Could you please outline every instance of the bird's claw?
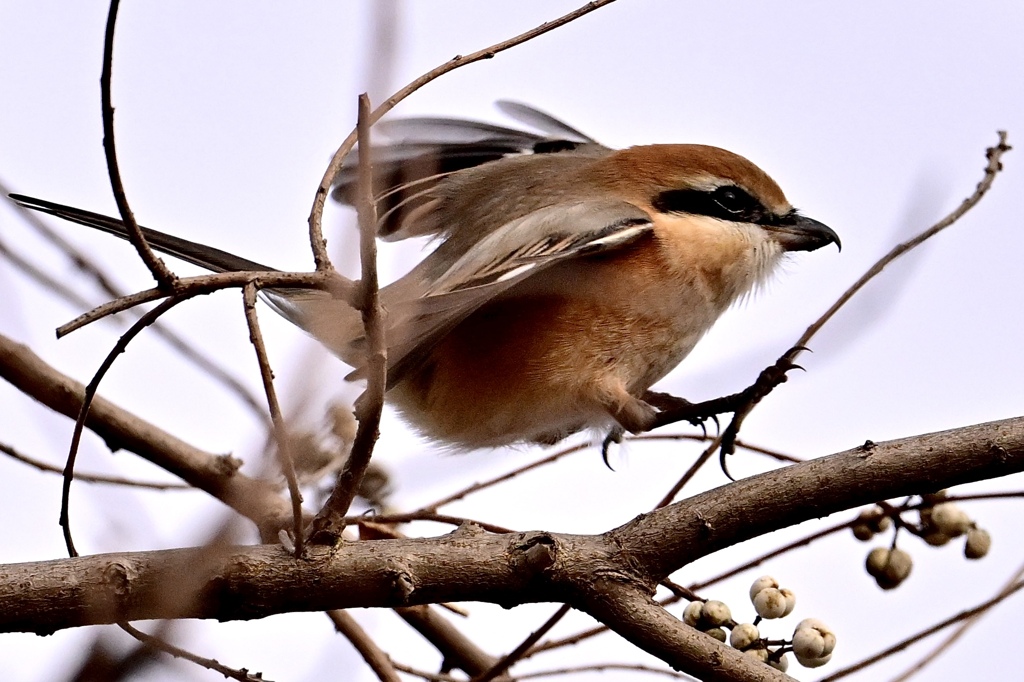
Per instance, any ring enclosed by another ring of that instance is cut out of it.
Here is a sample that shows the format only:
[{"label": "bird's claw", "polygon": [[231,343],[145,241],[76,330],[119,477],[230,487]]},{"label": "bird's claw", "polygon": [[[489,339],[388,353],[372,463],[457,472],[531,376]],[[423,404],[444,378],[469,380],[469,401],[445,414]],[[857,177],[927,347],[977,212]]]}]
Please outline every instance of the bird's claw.
[{"label": "bird's claw", "polygon": [[614,469],[611,465],[609,460],[610,448],[612,444],[618,444],[622,442],[625,431],[621,426],[615,425],[610,430],[602,442],[601,449],[602,459],[604,463],[609,470],[614,471]]}]

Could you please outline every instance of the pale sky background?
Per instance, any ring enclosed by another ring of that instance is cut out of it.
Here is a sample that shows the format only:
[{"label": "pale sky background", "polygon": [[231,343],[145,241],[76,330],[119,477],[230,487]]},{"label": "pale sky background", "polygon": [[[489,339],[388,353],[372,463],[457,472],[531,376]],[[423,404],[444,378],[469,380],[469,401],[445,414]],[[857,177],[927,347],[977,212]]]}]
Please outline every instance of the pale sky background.
[{"label": "pale sky background", "polygon": [[[813,342],[806,369],[768,398],[747,422],[742,438],[806,458],[857,445],[1024,414],[1024,276],[1020,202],[1024,191],[1024,5],[1014,2],[706,3],[622,0],[563,29],[432,83],[401,105],[395,114],[458,115],[509,124],[491,104],[503,97],[532,103],[609,145],[700,141],[746,155],[776,178],[794,204],[839,232],[845,248],[796,255],[767,289],[730,312],[661,388],[699,400],[743,388],[881,254],[949,211],[974,189],[999,128],[1017,145],[990,195],[960,223],[887,271]],[[128,197],[139,222],[285,269],[310,269],[305,219],[328,158],[354,124],[357,94],[368,89],[374,102],[445,60],[505,39],[577,7],[577,1],[395,3],[393,65],[375,63],[371,3],[224,2],[124,3],[118,25],[114,77],[118,149]],[[105,3],[0,0],[0,178],[17,191],[116,215],[101,148],[99,88]],[[957,543],[936,550],[907,535],[900,542],[916,559],[912,578],[895,592],[882,593],[861,569],[869,546],[840,535],[705,592],[730,603],[738,620],[754,616],[745,596],[750,581],[768,571],[799,595],[796,615],[761,632],[785,638],[800,617],[821,617],[839,633],[834,663],[818,672],[790,667],[799,679],[815,679],[990,596],[1024,560],[1020,503],[972,503],[967,511],[995,537],[990,558],[967,563]],[[614,454],[612,473],[594,450],[447,510],[519,529],[602,533],[652,506],[699,452],[693,445],[632,445]],[[173,353],[154,334],[143,334],[115,364],[100,393],[203,449],[253,457],[264,440],[258,424],[238,401]],[[311,612],[242,623],[187,622],[176,630],[177,644],[280,681],[374,679],[323,615]],[[223,506],[199,493],[156,493],[82,484],[73,489],[74,528],[80,552],[94,553],[200,544],[226,515]],[[82,311],[50,297],[3,259],[0,263],[0,329],[67,373],[86,382],[124,327],[102,322],[56,342],[53,330]],[[409,509],[538,457],[528,450],[439,455],[387,414],[376,456],[394,475],[395,503]],[[58,478],[0,457],[0,514],[6,521],[0,563],[62,558]],[[356,395],[341,379],[346,369],[264,307],[261,316],[284,402],[315,425],[325,400]],[[180,305],[164,320],[261,393],[237,290]],[[1003,605],[918,679],[1008,678],[1019,674],[1019,657],[1006,632],[1024,612],[1019,597]],[[0,635],[0,679],[44,682],[63,679],[98,631],[78,628],[48,636]],[[0,383],[0,441],[51,462],[63,463],[72,426]],[[557,607],[546,603],[505,610],[474,603],[470,622],[458,623],[492,654],[508,651]],[[61,233],[107,266],[128,290],[148,289],[151,281],[130,248],[104,235],[61,223]],[[99,304],[104,298],[0,203],[0,237]],[[355,613],[394,659],[436,671],[437,661],[426,644],[389,611]],[[524,663],[517,671],[650,658],[606,637]],[[88,436],[78,468],[155,479],[163,472]],[[711,556],[674,576],[690,583],[818,526],[809,524]],[[353,265],[349,212],[331,210],[327,233],[339,263]],[[220,676],[181,662],[146,676],[147,680],[214,680]],[[889,679],[922,654],[928,644],[861,674],[860,680]],[[737,476],[761,471],[771,463],[744,453],[731,462]],[[381,267],[399,273],[418,254],[385,250]],[[553,632],[561,637],[591,623],[577,613]],[[969,489],[1021,489],[1020,478],[973,486]],[[709,488],[726,480],[711,466],[696,483]],[[609,673],[574,676],[574,680],[645,679]],[[127,637],[110,627],[110,641],[127,646]]]}]

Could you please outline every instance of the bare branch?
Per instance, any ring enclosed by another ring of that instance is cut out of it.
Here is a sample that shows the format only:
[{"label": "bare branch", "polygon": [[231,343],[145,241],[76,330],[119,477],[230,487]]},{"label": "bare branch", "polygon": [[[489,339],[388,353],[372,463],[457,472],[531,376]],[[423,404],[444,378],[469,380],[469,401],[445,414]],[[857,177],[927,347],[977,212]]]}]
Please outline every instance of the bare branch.
[{"label": "bare branch", "polygon": [[993,606],[1024,588],[1024,581],[1018,581],[1000,591],[997,595],[973,608],[961,612],[897,643],[877,654],[855,664],[839,670],[817,682],[833,682],[865,668],[893,654],[903,650],[915,643],[956,623],[970,620],[985,612]]},{"label": "bare branch", "polygon": [[128,344],[146,327],[183,300],[176,296],[167,299],[137,320],[119,339],[100,365],[84,392],[80,410],[76,420],[63,477],[60,518],[59,522],[62,528],[67,549],[71,556],[77,556],[70,529],[70,489],[74,476],[74,468],[81,439],[92,402],[101,381],[114,362],[126,349]]},{"label": "bare branch", "polygon": [[[354,306],[355,285],[336,273],[298,273],[274,271],[259,272],[255,271],[237,271],[182,278],[177,281],[174,294],[188,298],[211,293],[225,288],[240,288],[251,282],[258,282],[261,288],[302,288],[324,290]],[[110,301],[76,318],[57,329],[57,338],[62,337],[93,322],[144,303],[164,298],[171,294],[156,287]]]},{"label": "bare branch", "polygon": [[[85,424],[106,442],[112,451],[123,449],[133,452],[218,499],[267,530],[274,536],[279,528],[287,527],[290,517],[287,504],[270,484],[249,477],[239,472],[240,462],[226,455],[220,456],[199,450],[100,397],[96,397]],[[0,376],[24,393],[58,413],[73,418],[80,412],[85,389],[83,385],[46,364],[27,347],[0,334]]]},{"label": "bare branch", "polygon": [[398,675],[388,655],[380,649],[374,641],[348,612],[343,610],[331,610],[326,613],[338,632],[347,638],[381,682],[402,682]]},{"label": "bare branch", "polygon": [[257,288],[252,282],[243,286],[243,297],[245,317],[249,330],[250,340],[255,350],[271,416],[279,461],[286,480],[292,507],[293,523],[293,535],[296,557],[301,557],[304,545],[303,530],[302,495],[299,489],[286,425],[280,407],[273,381],[273,374],[255,309],[257,294]]},{"label": "bare branch", "polygon": [[[229,619],[261,617],[280,612],[409,605],[453,601],[485,601],[508,606],[525,602],[566,601],[580,610],[602,612],[594,601],[594,576],[609,576],[651,592],[666,575],[701,557],[776,529],[878,500],[1024,471],[1024,417],[876,444],[870,449],[859,448],[758,475],[648,513],[602,535],[576,535],[536,532],[495,535],[467,527],[437,538],[346,543],[344,552],[309,545],[306,561],[296,562],[279,546],[234,548],[214,557],[206,548],[116,554],[1,566],[0,601],[8,606],[0,615],[0,631],[44,631],[84,624],[155,618],[186,617]],[[200,581],[199,598],[167,604],[146,597],[186,569]],[[67,581],[73,573],[80,588],[67,590]],[[761,492],[768,487],[775,494],[766,498]]]},{"label": "bare branch", "polygon": [[816,333],[859,291],[872,279],[882,272],[884,268],[897,259],[955,223],[980,202],[991,187],[997,175],[1002,169],[1001,159],[1004,154],[1012,149],[1007,143],[1007,132],[998,130],[998,140],[997,145],[986,150],[987,162],[983,177],[972,194],[963,200],[955,210],[933,225],[911,239],[896,246],[880,259],[840,296],[837,300],[826,312],[807,328],[798,340],[794,343],[794,347],[804,347]]},{"label": "bare branch", "polygon": [[160,638],[150,635],[139,630],[128,623],[120,623],[120,627],[127,633],[149,648],[153,649],[172,656],[186,660],[218,673],[229,679],[237,680],[241,682],[271,682],[258,673],[253,674],[245,669],[235,669],[225,666],[214,659],[204,658],[168,643]]},{"label": "bare branch", "polygon": [[[371,126],[403,100],[420,88],[443,75],[458,68],[481,60],[493,58],[497,54],[558,28],[610,3],[615,0],[594,0],[576,10],[512,38],[465,56],[459,55],[416,79],[390,97],[369,115],[367,124]],[[311,247],[317,271],[333,270],[322,233],[322,215],[328,194],[345,158],[356,144],[358,134],[355,129],[344,141],[332,158],[316,192],[312,209],[308,220]]]},{"label": "bare branch", "polygon": [[[158,490],[197,490],[191,486],[179,483],[162,483],[138,481],[122,477],[76,472],[74,476],[74,480],[90,483],[99,483],[120,485]],[[42,461],[24,454],[4,443],[0,443],[0,451],[19,461],[35,468],[41,471],[53,473],[63,473],[63,468]]]},{"label": "bare branch", "polygon": [[380,303],[376,262],[376,211],[372,193],[372,171],[370,155],[370,106],[368,97],[364,94],[359,97],[358,131],[359,149],[359,168],[357,205],[360,231],[361,293],[359,307],[361,311],[367,348],[365,363],[367,377],[367,387],[356,403],[357,432],[350,452],[330,496],[313,521],[311,541],[323,544],[334,544],[344,529],[344,518],[356,495],[358,487],[368,467],[378,436],[387,383],[387,347],[382,309]]},{"label": "bare branch", "polygon": [[111,0],[105,29],[103,63],[100,82],[101,90],[103,130],[103,144],[108,172],[114,197],[123,221],[127,229],[128,239],[136,249],[140,257],[157,282],[159,288],[167,292],[173,291],[177,280],[176,275],[170,271],[164,262],[150,248],[129,206],[121,178],[117,160],[114,132],[114,112],[111,95],[111,86],[114,36],[119,0]]}]

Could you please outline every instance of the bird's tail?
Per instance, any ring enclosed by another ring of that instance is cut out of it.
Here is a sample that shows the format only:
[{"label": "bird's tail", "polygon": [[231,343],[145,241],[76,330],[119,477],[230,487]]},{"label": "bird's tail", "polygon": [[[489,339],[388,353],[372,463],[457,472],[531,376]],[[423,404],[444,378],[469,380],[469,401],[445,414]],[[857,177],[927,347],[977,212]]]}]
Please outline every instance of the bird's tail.
[{"label": "bird's tail", "polygon": [[[141,227],[143,233],[151,247],[163,253],[215,272],[254,271],[274,271],[272,268],[212,247],[163,233],[149,228]],[[11,194],[10,198],[20,206],[45,213],[82,225],[128,240],[128,232],[124,222],[120,219],[49,201],[18,194]]]}]

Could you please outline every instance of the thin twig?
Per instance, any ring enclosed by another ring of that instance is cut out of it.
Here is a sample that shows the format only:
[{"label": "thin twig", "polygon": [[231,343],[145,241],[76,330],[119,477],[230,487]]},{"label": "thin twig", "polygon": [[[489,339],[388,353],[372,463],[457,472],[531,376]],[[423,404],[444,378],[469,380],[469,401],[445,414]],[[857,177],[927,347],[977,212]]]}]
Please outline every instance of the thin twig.
[{"label": "thin twig", "polygon": [[[74,479],[83,482],[120,485],[158,490],[199,490],[192,486],[180,483],[163,483],[138,481],[122,477],[96,474],[84,474],[79,472],[74,474]],[[47,463],[24,454],[4,443],[0,443],[0,451],[14,459],[44,472],[59,473],[63,471],[61,467]]]},{"label": "thin twig", "polygon": [[661,508],[672,503],[675,498],[685,485],[694,477],[707,461],[709,461],[722,442],[722,436],[718,435],[687,470],[683,475],[670,489],[656,505],[655,508]]},{"label": "thin twig", "polygon": [[[514,37],[465,56],[459,55],[416,79],[387,99],[369,115],[367,125],[373,125],[400,102],[428,83],[453,70],[478,61],[491,58],[504,51],[558,28],[610,3],[615,0],[595,0],[567,14]],[[308,222],[311,248],[317,271],[333,270],[322,233],[322,216],[327,196],[345,159],[357,142],[358,130],[353,130],[334,154],[317,189]]]},{"label": "thin twig", "polygon": [[535,679],[539,678],[591,672],[600,672],[617,671],[649,673],[684,680],[695,680],[697,679],[685,673],[679,672],[664,668],[657,668],[641,664],[605,663],[607,664],[593,664],[561,668],[518,675],[517,680]]},{"label": "thin twig", "polygon": [[997,145],[986,150],[987,162],[983,177],[972,194],[962,201],[958,207],[945,217],[913,238],[896,246],[880,259],[840,296],[837,300],[826,312],[807,328],[798,340],[794,343],[794,347],[804,347],[818,331],[861,289],[887,266],[898,258],[955,223],[972,208],[977,205],[991,187],[997,175],[1002,169],[1001,157],[1013,148],[1006,144],[1007,136],[1006,131],[997,131],[998,139]]},{"label": "thin twig", "polygon": [[[948,636],[917,662],[900,675],[890,682],[904,682],[923,669],[940,655],[948,650],[974,625],[985,615],[990,611],[984,610],[966,619]],[[997,597],[1007,597],[1009,593],[1024,575],[1024,565],[1022,565],[1004,585]]]},{"label": "thin twig", "polygon": [[271,682],[258,673],[251,673],[246,669],[235,669],[225,666],[214,659],[201,657],[139,630],[128,623],[119,623],[119,627],[141,643],[151,648],[178,658],[184,659],[220,674],[227,678],[244,682]]},{"label": "thin twig", "polygon": [[[594,441],[589,440],[559,450],[537,460],[490,479],[470,485],[432,503],[423,506],[410,514],[428,512],[504,482],[530,471],[552,463],[566,456],[583,451],[595,445]],[[714,441],[713,437],[696,434],[676,434],[646,433],[627,437],[625,442],[636,442],[674,440],[692,440],[700,442]],[[770,457],[779,461],[794,463],[804,460],[772,449],[737,440],[737,447]]]},{"label": "thin twig", "polygon": [[404,664],[393,662],[394,668],[399,671],[432,682],[464,682],[464,680],[449,674],[439,673],[432,673],[420,670]]},{"label": "thin twig", "polygon": [[1024,581],[1018,581],[992,598],[972,608],[959,613],[911,636],[874,655],[848,667],[839,670],[824,678],[822,678],[817,682],[833,682],[865,668],[893,654],[903,650],[915,643],[953,624],[970,619],[980,614],[1024,588]]},{"label": "thin twig", "polygon": [[678,584],[671,580],[666,578],[661,581],[660,584],[671,591],[674,597],[678,599],[685,599],[688,601],[697,601],[702,599],[692,588],[688,588]]},{"label": "thin twig", "polygon": [[[713,442],[717,437],[704,434],[665,434],[654,432],[630,435],[624,439],[628,442],[639,441],[689,440],[700,442]],[[754,453],[761,454],[781,462],[796,463],[805,461],[805,459],[773,449],[753,444],[738,439],[734,442],[737,448],[747,450]]]},{"label": "thin twig", "polygon": [[157,319],[164,313],[185,299],[177,295],[168,299],[144,315],[123,334],[109,353],[86,388],[80,412],[76,420],[69,452],[63,474],[63,479],[60,516],[59,522],[62,528],[65,541],[70,556],[77,557],[78,553],[74,546],[70,527],[69,510],[70,488],[74,475],[74,467],[82,435],[91,404],[101,381],[115,360],[126,348],[129,342],[147,326]]},{"label": "thin twig", "polygon": [[533,646],[563,618],[569,612],[571,607],[567,604],[563,604],[548,620],[528,636],[511,652],[502,658],[490,669],[484,673],[473,678],[471,682],[490,682],[503,673],[517,661],[521,659],[526,653]]},{"label": "thin twig", "polygon": [[459,500],[469,495],[494,486],[512,479],[522,474],[545,465],[550,464],[566,456],[588,449],[594,445],[594,441],[587,441],[560,450],[535,461],[488,480],[481,482],[475,483],[430,504],[422,507],[414,513],[427,512],[433,511],[440,507]]},{"label": "thin twig", "polygon": [[[208,294],[222,289],[242,287],[251,282],[259,280],[262,288],[291,288],[324,290],[352,305],[355,305],[355,287],[353,283],[334,273],[313,273],[270,271],[234,271],[178,279],[174,294],[189,297]],[[57,328],[57,337],[60,338],[93,322],[145,303],[167,297],[169,293],[157,287],[118,298],[101,305]]]},{"label": "thin twig", "polygon": [[358,426],[351,451],[339,475],[331,494],[313,522],[314,541],[323,544],[332,544],[340,537],[344,527],[344,519],[372,457],[373,449],[379,435],[379,428],[387,382],[387,349],[382,308],[380,302],[376,261],[376,210],[372,194],[372,177],[370,133],[370,106],[368,97],[364,94],[359,97],[358,124],[357,128],[359,145],[358,186],[356,205],[360,230],[361,293],[359,307],[361,312],[367,349],[365,360],[367,387],[355,404]]},{"label": "thin twig", "polygon": [[114,110],[112,105],[111,88],[114,34],[119,4],[119,0],[111,0],[108,12],[104,38],[103,63],[100,82],[101,90],[103,133],[103,144],[112,191],[123,221],[127,229],[128,238],[162,290],[173,291],[177,280],[176,276],[150,248],[129,206],[118,167],[114,131]]},{"label": "thin twig", "polygon": [[271,417],[278,456],[281,468],[286,480],[292,507],[293,523],[293,537],[296,558],[301,557],[304,546],[303,530],[302,495],[299,488],[287,430],[273,382],[273,375],[255,308],[257,297],[257,286],[251,282],[243,286],[243,297],[245,317],[249,330],[249,338],[255,350]]},{"label": "thin twig", "polygon": [[347,611],[334,609],[326,612],[338,632],[347,638],[381,682],[402,682],[396,670],[389,657],[376,643]]},{"label": "thin twig", "polygon": [[[199,351],[171,329],[158,322],[151,326],[152,331],[160,336],[183,357],[194,364],[205,374],[222,383],[253,411],[257,418],[269,424],[268,417],[252,393],[236,378],[209,357]],[[125,295],[100,268],[90,261],[88,257],[47,226],[33,211],[11,200],[11,204],[28,225],[59,250],[83,273],[91,278],[110,298],[119,298]],[[73,289],[54,278],[0,241],[0,252],[15,265],[45,288],[63,298],[75,307],[82,309],[90,308],[94,305]],[[0,194],[7,195],[11,193],[8,187],[0,180]]]},{"label": "thin twig", "polygon": [[817,540],[847,529],[856,523],[856,518],[851,521],[840,523],[802,537],[778,548],[765,553],[729,570],[700,582],[693,583],[689,586],[689,590],[698,591],[703,590],[712,585],[723,581],[745,571],[758,566],[767,561],[799,548],[806,546]]},{"label": "thin twig", "polygon": [[464,517],[440,514],[426,510],[421,510],[408,513],[399,513],[368,516],[353,516],[345,517],[344,521],[346,525],[371,523],[381,525],[407,523],[415,521],[427,521],[456,526],[461,526],[465,524],[472,524],[488,532],[498,534],[505,534],[517,532],[511,529],[493,524]]}]

